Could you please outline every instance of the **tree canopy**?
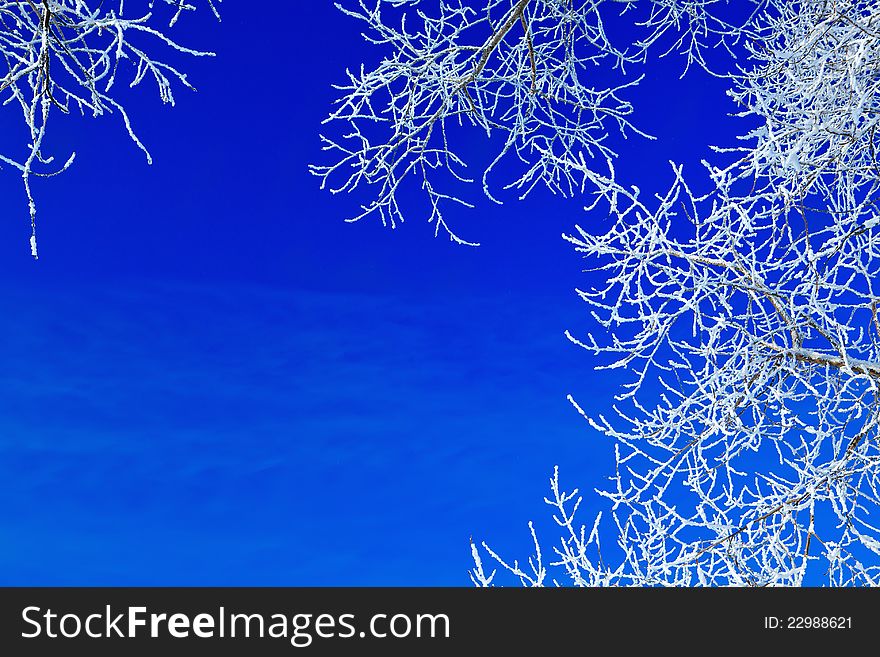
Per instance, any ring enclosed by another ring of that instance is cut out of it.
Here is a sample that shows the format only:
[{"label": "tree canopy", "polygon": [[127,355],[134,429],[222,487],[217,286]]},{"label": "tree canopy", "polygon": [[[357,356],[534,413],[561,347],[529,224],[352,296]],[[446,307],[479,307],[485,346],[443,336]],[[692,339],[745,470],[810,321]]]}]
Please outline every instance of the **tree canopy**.
[{"label": "tree canopy", "polygon": [[[365,199],[355,221],[373,216],[393,227],[410,215],[400,190],[412,179],[428,200],[434,231],[466,245],[475,241],[452,224],[450,207],[473,205],[467,190],[475,184],[493,201],[501,188],[514,189],[524,199],[536,185],[587,200],[588,214],[565,238],[604,282],[578,291],[596,324],[593,332],[567,337],[597,357],[600,368],[624,368],[633,376],[608,412],[598,413],[569,398],[595,431],[613,440],[616,462],[609,484],[596,490],[610,504],[604,519],[582,525],[575,517],[581,497],[562,490],[556,473],[548,500],[561,533],[549,558],[534,529],[536,552],[526,565],[507,560],[487,544],[474,545],[473,582],[486,586],[497,581],[484,563],[485,555],[527,585],[566,582],[582,585],[880,585],[878,442],[880,361],[878,190],[877,131],[880,108],[880,6],[860,0],[754,0],[740,3],[700,0],[359,0],[341,4],[342,11],[363,23],[364,37],[381,51],[379,63],[349,71],[323,136],[328,159],[312,168],[324,186]],[[695,192],[694,175],[673,162],[667,187],[642,191],[616,175],[610,133],[641,134],[626,92],[650,73],[653,54],[682,58],[685,73],[723,77],[733,106],[746,127],[737,143],[717,146],[699,174],[710,191]],[[458,140],[483,132],[499,148],[480,176],[470,180]],[[519,174],[497,182],[497,164],[510,159]],[[615,545],[599,548],[610,531]]]}]

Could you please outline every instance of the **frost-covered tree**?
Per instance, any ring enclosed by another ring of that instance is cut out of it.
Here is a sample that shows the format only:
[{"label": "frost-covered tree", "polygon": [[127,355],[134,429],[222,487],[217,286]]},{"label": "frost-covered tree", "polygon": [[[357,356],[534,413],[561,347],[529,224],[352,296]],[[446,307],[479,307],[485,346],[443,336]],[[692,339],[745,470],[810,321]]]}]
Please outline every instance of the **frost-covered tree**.
[{"label": "frost-covered tree", "polygon": [[201,5],[209,9],[219,20],[218,6],[222,0],[115,0],[0,0],[0,56],[3,60],[0,90],[10,126],[16,113],[23,132],[6,129],[7,140],[0,152],[0,161],[20,175],[28,202],[31,226],[31,254],[37,258],[36,225],[36,206],[31,184],[33,177],[51,177],[64,171],[72,165],[76,153],[70,154],[62,165],[47,153],[49,119],[57,114],[74,112],[95,117],[114,113],[118,114],[129,136],[151,162],[148,150],[137,137],[129,116],[115,89],[122,78],[131,88],[148,79],[155,83],[162,102],[174,105],[173,86],[176,82],[192,89],[185,74],[165,60],[175,54],[206,56],[213,54],[182,46],[166,34],[184,12],[194,11]]},{"label": "frost-covered tree", "polygon": [[[534,527],[535,553],[525,564],[507,559],[485,543],[473,546],[475,584],[492,585],[502,572],[527,585],[846,585],[880,585],[880,316],[880,215],[876,206],[880,184],[880,4],[873,0],[348,0],[341,9],[364,24],[365,38],[383,50],[379,64],[349,72],[323,140],[330,162],[312,169],[332,190],[366,194],[358,219],[374,215],[393,227],[408,214],[401,191],[411,178],[424,192],[434,228],[461,242],[444,211],[451,203],[468,205],[468,178],[457,141],[483,131],[499,149],[477,182],[491,200],[506,186],[524,197],[537,185],[589,199],[586,220],[567,239],[604,283],[580,290],[597,330],[568,338],[596,356],[602,368],[625,368],[633,376],[608,412],[591,414],[569,398],[595,431],[611,439],[616,462],[608,484],[597,487],[610,509],[582,525],[579,492],[565,493],[554,473],[548,500],[562,535],[544,548]],[[616,176],[610,133],[638,133],[625,92],[651,70],[645,63],[649,52],[684,57],[684,65],[726,78],[733,105],[747,126],[740,142],[717,149],[696,183],[673,163],[667,189],[641,191]],[[503,159],[520,169],[511,179],[496,181]]]}]

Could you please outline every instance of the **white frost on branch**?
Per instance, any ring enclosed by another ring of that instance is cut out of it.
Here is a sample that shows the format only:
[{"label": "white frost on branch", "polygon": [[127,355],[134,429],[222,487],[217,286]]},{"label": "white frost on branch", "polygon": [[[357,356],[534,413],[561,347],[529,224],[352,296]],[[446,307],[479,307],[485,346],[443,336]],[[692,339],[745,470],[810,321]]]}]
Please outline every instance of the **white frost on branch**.
[{"label": "white frost on branch", "polygon": [[[28,201],[31,225],[31,253],[36,259],[36,205],[31,187],[31,177],[50,177],[65,171],[74,162],[75,152],[62,165],[56,165],[53,157],[45,153],[48,120],[57,112],[68,113],[74,111],[95,116],[118,112],[129,136],[151,162],[149,153],[137,136],[124,106],[113,94],[118,75],[126,71],[129,76],[128,86],[133,87],[150,78],[155,83],[162,103],[174,104],[173,83],[192,88],[185,74],[155,54],[163,49],[168,55],[209,56],[213,54],[185,47],[166,35],[162,28],[174,26],[183,11],[194,11],[202,3],[219,19],[218,6],[222,0],[160,0],[158,8],[155,0],[104,2],[93,0],[0,0],[0,54],[4,70],[0,83],[4,107],[18,108],[27,134],[26,147],[21,155],[0,153],[0,161],[20,172]],[[132,4],[139,5],[138,13],[129,12]],[[167,5],[170,12],[158,10]]]}]

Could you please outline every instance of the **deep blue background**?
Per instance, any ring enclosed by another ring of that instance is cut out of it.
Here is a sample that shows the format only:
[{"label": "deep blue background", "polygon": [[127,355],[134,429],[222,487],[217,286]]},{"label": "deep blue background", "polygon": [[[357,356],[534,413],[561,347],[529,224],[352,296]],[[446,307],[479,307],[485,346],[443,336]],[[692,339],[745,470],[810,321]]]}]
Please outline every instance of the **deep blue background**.
[{"label": "deep blue background", "polygon": [[[526,202],[452,211],[448,220],[463,236],[483,243],[475,250],[432,237],[432,227],[415,218],[393,232],[371,221],[345,224],[352,202],[321,192],[306,165],[322,159],[318,134],[345,68],[378,56],[358,38],[358,26],[324,1],[274,4],[271,18],[248,2],[223,2],[223,22],[186,15],[174,30],[181,42],[218,52],[216,59],[178,60],[200,92],[178,91],[175,109],[164,107],[147,87],[125,92],[136,128],[156,160],[150,168],[114,117],[58,119],[49,140],[59,158],[76,149],[76,167],[50,182],[38,181],[40,261],[29,258],[27,211],[18,179],[8,168],[0,172],[0,576],[2,584],[466,585],[471,534],[516,557],[527,554],[529,518],[548,520],[542,498],[555,463],[567,485],[589,490],[608,472],[611,451],[564,400],[569,392],[591,411],[607,408],[619,378],[593,372],[594,361],[563,338],[563,330],[583,331],[588,317],[573,288],[587,284],[580,260],[559,236],[587,218],[580,203],[539,193]],[[736,130],[721,82],[698,71],[679,81],[682,61],[650,61],[647,81],[628,96],[637,104],[636,122],[659,140],[625,142],[618,172],[647,191],[663,189],[671,158],[695,168],[712,143],[725,143]],[[4,108],[1,150],[10,155],[27,144],[14,109]]]}]

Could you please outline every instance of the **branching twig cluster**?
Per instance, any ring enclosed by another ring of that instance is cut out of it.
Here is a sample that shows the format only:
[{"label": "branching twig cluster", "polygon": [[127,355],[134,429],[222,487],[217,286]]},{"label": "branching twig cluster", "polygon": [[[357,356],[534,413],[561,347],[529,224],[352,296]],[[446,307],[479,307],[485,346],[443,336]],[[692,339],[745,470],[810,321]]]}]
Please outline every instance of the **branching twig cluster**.
[{"label": "branching twig cluster", "polygon": [[[31,252],[37,258],[36,231],[36,206],[31,187],[32,176],[57,176],[73,163],[75,153],[59,166],[45,151],[48,120],[55,113],[76,111],[94,116],[116,112],[121,116],[129,136],[151,161],[148,151],[135,134],[130,118],[121,101],[114,96],[114,87],[125,68],[130,76],[129,86],[135,86],[148,78],[155,81],[162,102],[173,104],[172,84],[176,82],[191,88],[186,75],[157,56],[156,51],[161,49],[193,56],[205,56],[211,53],[186,48],[164,34],[161,21],[173,26],[183,12],[196,10],[197,5],[183,0],[160,0],[159,6],[169,6],[170,12],[159,12],[155,0],[139,2],[141,12],[132,18],[124,0],[109,4],[90,0],[0,0],[0,55],[4,69],[0,78],[0,90],[4,95],[4,106],[18,107],[29,137],[24,155],[0,153],[0,161],[20,172],[28,200],[31,224]],[[217,11],[219,0],[204,0],[204,4],[219,18]]]},{"label": "branching twig cluster", "polygon": [[[641,78],[623,75],[625,68],[644,59],[648,50],[670,33],[678,34],[667,47],[684,52],[690,61],[703,62],[703,51],[708,41],[716,45],[739,33],[711,13],[718,0],[652,0],[648,12],[637,13],[636,2],[613,0],[488,0],[476,3],[459,0],[362,0],[338,5],[342,11],[364,24],[366,40],[381,47],[386,56],[375,67],[349,71],[337,106],[325,122],[336,132],[323,135],[324,149],[331,155],[330,163],[312,166],[312,170],[332,192],[365,192],[368,200],[350,221],[378,215],[383,225],[397,226],[413,208],[402,208],[401,191],[411,178],[424,190],[436,236],[442,231],[458,243],[466,243],[447,225],[443,204],[471,205],[461,186],[475,181],[467,172],[467,160],[453,144],[466,135],[486,137],[495,150],[479,177],[484,194],[496,202],[499,196],[491,176],[503,161],[507,172],[518,166],[519,175],[500,184],[524,197],[537,185],[545,185],[555,192],[570,196],[578,191],[578,181],[564,162],[581,156],[613,178],[613,149],[607,144],[609,133],[642,134],[630,121],[632,107],[623,94]],[[644,40],[621,48],[614,44],[606,22],[622,11],[640,25]]]}]

